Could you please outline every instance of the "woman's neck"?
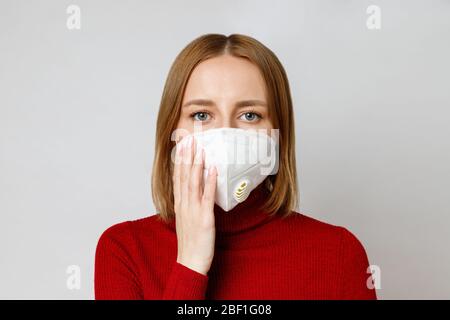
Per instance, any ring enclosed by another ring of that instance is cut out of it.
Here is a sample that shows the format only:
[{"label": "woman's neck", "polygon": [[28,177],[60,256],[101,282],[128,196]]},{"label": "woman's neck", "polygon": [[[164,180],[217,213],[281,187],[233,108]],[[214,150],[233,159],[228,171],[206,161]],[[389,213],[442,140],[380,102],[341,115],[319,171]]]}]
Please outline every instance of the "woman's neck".
[{"label": "woman's neck", "polygon": [[[214,205],[216,236],[219,237],[245,232],[255,228],[269,221],[273,218],[268,213],[263,211],[261,208],[269,193],[262,182],[260,185],[251,192],[249,196],[244,202],[240,203],[231,210],[227,212],[217,205]],[[171,229],[175,230],[176,226],[175,218],[170,221],[168,225]]]}]

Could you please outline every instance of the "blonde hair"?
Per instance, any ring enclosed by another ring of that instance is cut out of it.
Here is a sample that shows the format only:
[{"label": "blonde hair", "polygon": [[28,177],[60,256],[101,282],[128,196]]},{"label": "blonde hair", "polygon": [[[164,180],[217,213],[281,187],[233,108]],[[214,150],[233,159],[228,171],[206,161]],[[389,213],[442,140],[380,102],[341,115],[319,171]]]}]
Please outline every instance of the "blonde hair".
[{"label": "blonde hair", "polygon": [[279,169],[276,175],[268,176],[263,183],[270,192],[261,208],[271,215],[279,214],[284,218],[293,212],[296,208],[299,201],[297,182],[295,152],[295,131],[293,109],[288,80],[284,68],[274,53],[260,42],[248,36],[237,34],[227,36],[219,34],[207,34],[197,38],[188,44],[178,55],[172,65],[167,77],[162,96],[157,120],[154,163],[152,173],[152,195],[155,206],[161,219],[167,222],[175,216],[174,207],[171,152],[175,143],[171,139],[172,133],[176,128],[180,116],[182,100],[187,83],[192,72],[197,65],[204,60],[226,54],[247,59],[258,67],[266,83],[269,112],[273,127],[279,130]]}]

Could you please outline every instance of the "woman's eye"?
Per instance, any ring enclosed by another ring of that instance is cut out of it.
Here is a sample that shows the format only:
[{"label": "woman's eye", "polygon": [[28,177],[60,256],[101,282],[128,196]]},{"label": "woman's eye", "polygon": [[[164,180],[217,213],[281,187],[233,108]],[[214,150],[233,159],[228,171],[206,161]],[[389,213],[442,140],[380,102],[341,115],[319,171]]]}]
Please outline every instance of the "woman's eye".
[{"label": "woman's eye", "polygon": [[244,113],[241,117],[244,116],[246,121],[250,121],[252,122],[261,118],[262,117],[258,114],[253,112],[248,112]]},{"label": "woman's eye", "polygon": [[205,112],[196,112],[191,115],[191,116],[194,120],[199,121],[205,121],[207,120],[209,115]]}]

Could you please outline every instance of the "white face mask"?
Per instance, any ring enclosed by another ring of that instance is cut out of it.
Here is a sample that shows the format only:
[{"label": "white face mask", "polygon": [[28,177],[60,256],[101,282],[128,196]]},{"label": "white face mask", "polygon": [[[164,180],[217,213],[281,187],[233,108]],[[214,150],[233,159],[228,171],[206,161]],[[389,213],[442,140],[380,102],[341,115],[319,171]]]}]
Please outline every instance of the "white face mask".
[{"label": "white face mask", "polygon": [[268,175],[272,175],[278,173],[278,130],[271,130],[276,133],[275,137],[268,135],[265,130],[248,130],[237,128],[218,128],[194,133],[184,137],[180,143],[184,143],[188,141],[187,137],[194,136],[197,143],[197,151],[204,149],[205,153],[205,167],[203,181],[206,181],[209,167],[212,165],[216,166],[218,174],[215,203],[225,211],[230,211],[238,204],[245,201],[248,197],[251,191],[255,189]]}]

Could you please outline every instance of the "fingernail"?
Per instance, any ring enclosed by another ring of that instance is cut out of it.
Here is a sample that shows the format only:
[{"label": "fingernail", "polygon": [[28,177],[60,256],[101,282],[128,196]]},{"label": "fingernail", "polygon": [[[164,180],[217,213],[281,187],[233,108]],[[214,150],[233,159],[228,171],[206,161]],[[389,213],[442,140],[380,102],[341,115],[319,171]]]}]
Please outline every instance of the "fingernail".
[{"label": "fingernail", "polygon": [[209,169],[208,174],[211,176],[215,174],[215,166],[211,166]]}]

